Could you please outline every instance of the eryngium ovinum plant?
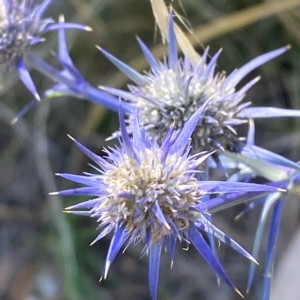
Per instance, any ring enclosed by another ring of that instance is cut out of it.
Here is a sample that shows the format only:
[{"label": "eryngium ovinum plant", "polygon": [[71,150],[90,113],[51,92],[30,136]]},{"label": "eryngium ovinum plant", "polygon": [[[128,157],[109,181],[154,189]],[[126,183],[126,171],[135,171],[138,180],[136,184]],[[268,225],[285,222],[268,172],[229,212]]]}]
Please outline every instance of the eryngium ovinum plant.
[{"label": "eryngium ovinum plant", "polygon": [[[250,119],[289,116],[300,116],[299,111],[265,107],[249,107],[251,102],[242,103],[247,91],[258,81],[259,77],[253,79],[238,90],[236,87],[243,78],[254,69],[285,52],[289,47],[284,47],[257,57],[239,69],[233,71],[227,77],[225,71],[217,74],[215,70],[220,51],[208,61],[208,47],[197,63],[191,63],[187,57],[179,58],[177,53],[176,38],[172,16],[170,16],[169,25],[168,57],[162,62],[155,59],[143,42],[139,40],[141,48],[150,65],[150,70],[144,74],[140,74],[102,49],[101,51],[134,82],[127,91],[101,86],[102,91],[94,88],[87,83],[73,64],[67,51],[64,29],[65,25],[62,18],[57,26],[59,30],[59,44],[58,59],[64,69],[59,71],[30,53],[26,56],[26,62],[58,83],[44,95],[52,96],[66,94],[104,105],[118,112],[120,99],[126,115],[127,130],[122,129],[118,135],[134,134],[131,141],[124,143],[124,136],[121,137],[123,144],[119,150],[108,151],[108,161],[104,164],[102,159],[89,153],[102,167],[102,173],[106,174],[108,166],[115,165],[113,161],[122,151],[126,144],[136,145],[137,141],[135,132],[140,132],[142,149],[160,149],[172,142],[178,145],[171,137],[170,128],[175,132],[181,132],[188,128],[191,139],[191,153],[196,155],[203,150],[209,152],[218,163],[221,151],[238,152],[251,157],[250,153],[245,150],[244,138],[235,131],[240,124],[248,123]],[[186,240],[194,244],[212,265],[217,274],[232,285],[224,271],[220,269],[218,261],[213,251],[206,252],[206,243],[201,250],[189,232],[191,226],[181,227],[175,222],[178,227],[171,227],[174,222],[169,216],[163,214],[170,212],[162,209],[155,212],[156,206],[153,206],[152,215],[156,217],[161,226],[172,229],[169,233],[161,236],[161,244],[170,239]],[[99,217],[105,214],[106,208],[100,205],[107,196],[98,185],[104,175],[77,176],[63,174],[67,178],[91,186],[91,188],[61,192],[63,194],[90,193],[95,190],[99,191],[98,198],[73,207],[74,209],[82,207],[89,211],[79,213]],[[96,240],[100,239],[110,231],[114,232],[104,271],[105,278],[110,264],[119,249],[125,242],[124,233],[120,236],[120,230],[128,232],[125,228],[119,229],[119,223],[102,222],[101,217],[100,222],[105,227]],[[145,249],[150,251],[150,286],[152,295],[156,298],[157,274],[158,266],[151,267],[153,259],[159,258],[161,248],[151,251],[151,226],[150,234],[142,235],[126,234],[128,244],[141,240],[146,244]],[[192,224],[226,242],[225,235],[211,225],[206,209],[199,210],[199,206],[189,205],[194,212],[192,216],[198,219],[200,215],[201,222],[196,221]],[[203,195],[198,199],[203,205],[204,199],[212,200],[209,195],[219,192],[229,193],[231,184],[225,183],[205,182],[215,189],[209,190],[203,188]],[[193,170],[193,178],[199,183],[199,172],[195,169],[207,161],[203,158]],[[197,121],[192,127],[188,125],[191,117],[201,107]],[[210,205],[215,210],[219,202],[225,207],[227,197],[222,197]],[[229,195],[228,199],[234,199],[230,205],[242,202],[250,197],[246,195],[236,200]],[[115,198],[126,202],[130,197],[125,193]],[[186,159],[193,161],[196,157],[185,151]],[[245,195],[241,184],[236,184],[238,191]],[[217,167],[226,167],[226,163],[221,160]],[[250,169],[250,177],[258,173]],[[135,117],[136,106],[139,122]],[[184,140],[183,145],[187,146],[188,141]],[[206,200],[205,207],[211,207]],[[134,218],[142,217],[137,213]],[[205,184],[201,180],[201,189]],[[100,181],[92,181],[97,177]],[[237,245],[235,249],[242,250]],[[111,94],[104,94],[103,90]],[[172,248],[169,248],[172,257]],[[153,142],[156,146],[150,146]]]},{"label": "eryngium ovinum plant", "polygon": [[180,130],[170,129],[162,140],[149,134],[140,124],[138,111],[133,117],[130,137],[126,128],[122,113],[120,113],[120,147],[105,149],[106,157],[96,155],[74,140],[77,146],[94,161],[99,174],[87,173],[85,175],[57,174],[65,178],[84,185],[83,187],[52,193],[62,195],[86,195],[94,198],[66,208],[67,212],[93,217],[99,222],[99,226],[102,230],[93,243],[97,242],[108,234],[113,233],[102,274],[102,278],[106,278],[110,266],[120,249],[141,242],[145,245],[142,253],[149,254],[149,283],[152,300],[157,299],[157,292],[159,268],[162,247],[169,251],[173,262],[176,241],[185,242],[194,246],[211,266],[219,277],[226,281],[236,292],[240,293],[226,273],[213,251],[208,245],[201,232],[206,232],[213,235],[233,248],[246,257],[253,261],[251,255],[238,244],[210,222],[209,214],[202,200],[206,195],[222,193],[255,192],[273,192],[279,189],[269,186],[247,183],[200,181],[196,175],[198,167],[209,157],[210,153],[199,153],[190,155],[191,147],[191,142],[190,138],[206,106],[202,105],[189,119]]},{"label": "eryngium ovinum plant", "polygon": [[0,74],[2,74],[13,69],[17,70],[21,79],[25,85],[27,87],[37,100],[41,100],[24,62],[24,57],[28,51],[32,51],[32,46],[45,40],[43,36],[47,32],[55,30],[59,28],[70,28],[89,29],[88,27],[71,23],[57,23],[51,18],[44,18],[42,17],[45,11],[52,0],[44,0],[39,4],[35,4],[36,0],[0,0]]}]

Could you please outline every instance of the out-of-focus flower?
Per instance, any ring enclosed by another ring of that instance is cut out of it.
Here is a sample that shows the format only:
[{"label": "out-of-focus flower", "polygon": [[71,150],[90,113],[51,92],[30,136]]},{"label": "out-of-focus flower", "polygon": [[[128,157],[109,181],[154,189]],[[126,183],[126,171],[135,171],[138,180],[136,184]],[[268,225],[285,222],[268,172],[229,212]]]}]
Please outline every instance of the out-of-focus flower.
[{"label": "out-of-focus flower", "polygon": [[[228,150],[234,152],[239,152],[244,138],[239,136],[235,128],[241,124],[247,123],[249,118],[261,118],[285,116],[300,116],[300,111],[296,111],[272,108],[250,107],[251,102],[242,103],[247,91],[258,81],[259,77],[254,78],[239,89],[236,88],[237,84],[254,69],[285,52],[290,47],[284,47],[259,56],[240,68],[233,71],[227,76],[225,72],[215,73],[218,58],[221,50],[208,61],[208,47],[197,64],[192,65],[186,57],[182,59],[178,57],[175,32],[172,16],[170,15],[169,30],[168,57],[162,62],[158,61],[143,42],[138,39],[141,48],[150,65],[150,70],[144,74],[139,73],[104,50],[100,48],[103,54],[133,81],[135,85],[129,85],[129,92],[108,87],[101,87],[101,89],[121,98],[139,108],[139,114],[141,125],[146,128],[149,133],[154,136],[164,137],[171,126],[180,129],[196,110],[209,100],[207,105],[192,136],[192,143],[195,151],[211,151],[217,149]],[[128,127],[132,127],[133,114],[129,112]]]},{"label": "out-of-focus flower", "polygon": [[57,23],[51,18],[42,18],[43,13],[47,8],[51,1],[52,0],[45,0],[36,5],[34,0],[0,0],[0,73],[2,73],[16,68],[18,71],[21,79],[26,86],[38,101],[40,99],[34,84],[24,63],[23,58],[25,54],[30,48],[31,46],[44,41],[43,34],[49,31],[58,29],[62,27],[67,28],[71,28],[88,29],[88,27],[76,24],[70,23],[61,24]]},{"label": "out-of-focus flower", "polygon": [[276,192],[277,188],[257,184],[204,181],[197,179],[198,167],[210,154],[201,153],[190,156],[190,138],[205,108],[205,104],[194,113],[178,132],[170,128],[161,144],[156,137],[150,137],[138,122],[138,112],[136,112],[132,127],[132,138],[129,137],[122,114],[120,112],[120,125],[121,129],[120,148],[105,149],[107,157],[103,158],[93,153],[76,141],[77,146],[97,164],[95,168],[100,174],[87,173],[84,175],[58,174],[65,178],[84,185],[83,187],[53,193],[61,195],[89,195],[95,198],[67,208],[67,212],[89,216],[96,218],[102,231],[97,237],[93,243],[100,240],[109,233],[113,231],[113,237],[111,241],[102,275],[105,279],[110,266],[121,247],[141,242],[145,245],[144,251],[149,254],[149,281],[152,299],[157,299],[157,290],[160,258],[162,247],[166,247],[170,253],[173,262],[175,245],[177,240],[186,242],[193,245],[203,256],[219,277],[223,279],[239,293],[211,249],[208,245],[199,229],[212,235],[229,245],[246,257],[252,260],[251,256],[239,245],[210,222],[209,217],[202,200],[211,194],[240,192],[244,191],[251,192]]},{"label": "out-of-focus flower", "polygon": [[[26,63],[47,77],[56,82],[53,86],[42,94],[42,99],[47,99],[64,96],[72,96],[81,99],[87,99],[92,102],[106,106],[108,108],[117,112],[119,108],[120,101],[115,97],[89,85],[84,79],[73,63],[70,57],[67,49],[65,33],[65,28],[69,28],[70,24],[65,22],[63,16],[60,16],[59,21],[55,26],[58,30],[58,52],[57,59],[62,66],[62,70],[57,70],[46,62],[38,57],[30,53],[26,53],[25,57]],[[13,124],[38,103],[36,99],[34,99],[24,107],[11,122]],[[128,104],[124,103],[122,105],[125,111],[132,111]],[[90,28],[75,24],[73,25],[83,29],[88,29]]]}]

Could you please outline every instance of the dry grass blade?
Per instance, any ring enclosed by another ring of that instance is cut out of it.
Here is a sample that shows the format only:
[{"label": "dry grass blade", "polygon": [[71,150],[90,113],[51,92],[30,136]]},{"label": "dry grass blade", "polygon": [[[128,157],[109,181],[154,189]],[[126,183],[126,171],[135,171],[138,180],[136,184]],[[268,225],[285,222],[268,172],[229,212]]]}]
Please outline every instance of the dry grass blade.
[{"label": "dry grass blade", "polygon": [[[300,34],[298,28],[299,30],[299,16],[296,15],[294,11],[290,11],[292,12],[284,12],[279,14],[279,18],[287,30],[295,39],[300,46]],[[265,2],[269,2],[272,5],[279,2],[279,0],[268,0]]]},{"label": "dry grass blade", "polygon": [[164,42],[164,40],[167,40],[168,42],[168,17],[169,15],[168,10],[163,0],[150,0],[154,17],[159,28]]},{"label": "dry grass blade", "polygon": [[[150,0],[152,7],[153,13],[157,24],[161,32],[164,41],[165,40],[169,40],[168,34],[168,30],[169,14],[168,9],[163,0]],[[182,30],[175,24],[175,30],[177,39],[179,46],[186,57],[188,57],[191,63],[197,63],[198,60],[199,62],[199,54],[195,51],[193,46]]]},{"label": "dry grass blade", "polygon": [[[256,5],[238,12],[235,12],[220,18],[205,25],[199,27],[194,30],[194,35],[203,43],[225,34],[241,28],[256,22],[288,10],[290,10],[300,5],[300,0],[287,0],[283,1],[278,1],[270,3],[264,3]],[[189,35],[188,38],[192,38],[193,35]],[[196,43],[192,40],[192,44]]]}]

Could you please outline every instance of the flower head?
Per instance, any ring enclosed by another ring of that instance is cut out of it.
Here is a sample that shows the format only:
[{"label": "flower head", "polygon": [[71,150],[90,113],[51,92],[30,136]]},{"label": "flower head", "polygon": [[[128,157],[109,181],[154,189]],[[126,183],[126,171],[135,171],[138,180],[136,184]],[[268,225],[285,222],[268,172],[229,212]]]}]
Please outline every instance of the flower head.
[{"label": "flower head", "polygon": [[[258,81],[259,77],[253,79],[238,90],[237,85],[249,72],[286,51],[289,47],[284,47],[260,56],[254,59],[239,69],[235,70],[227,76],[225,72],[215,72],[218,58],[221,50],[208,61],[208,47],[197,64],[191,64],[186,56],[182,59],[178,58],[175,33],[172,16],[170,16],[169,29],[168,57],[163,62],[157,61],[143,42],[138,39],[141,48],[150,65],[150,70],[143,76],[101,48],[103,54],[131,79],[135,84],[129,86],[130,93],[107,87],[100,87],[105,91],[109,92],[140,108],[139,113],[141,125],[145,127],[150,135],[164,137],[171,126],[181,129],[193,113],[207,101],[209,101],[192,135],[193,145],[196,151],[211,151],[217,149],[224,149],[235,152],[239,152],[241,142],[245,139],[237,134],[236,127],[241,124],[247,123],[249,118],[262,117],[269,117],[267,109],[255,108],[247,109],[251,102],[242,103],[247,91]],[[129,111],[129,128],[132,127],[133,114]],[[260,115],[256,116],[259,110]]]},{"label": "flower head", "polygon": [[146,252],[149,253],[149,280],[152,299],[156,299],[157,295],[158,274],[161,250],[165,246],[169,251],[173,261],[176,240],[185,241],[194,245],[216,272],[221,277],[238,292],[199,230],[200,229],[216,237],[229,245],[250,259],[253,259],[244,249],[220,230],[210,223],[203,201],[204,197],[210,194],[245,191],[274,191],[274,188],[254,184],[240,183],[200,181],[197,177],[197,168],[210,154],[202,154],[190,155],[190,137],[199,120],[205,105],[195,112],[180,131],[169,130],[162,143],[157,143],[157,138],[149,137],[138,121],[137,112],[133,121],[132,138],[128,135],[122,115],[120,117],[121,133],[120,148],[106,149],[107,158],[101,157],[93,153],[76,141],[77,146],[96,163],[99,174],[74,175],[70,174],[58,174],[64,178],[86,185],[83,187],[54,193],[62,195],[89,195],[95,198],[67,208],[67,211],[77,214],[90,216],[96,218],[100,228],[104,228],[93,243],[101,239],[109,233],[113,231],[113,237],[111,241],[103,271],[102,277],[106,278],[109,267],[122,246],[127,246],[140,242],[144,243]]},{"label": "flower head", "polygon": [[46,32],[60,28],[64,25],[64,28],[72,28],[89,29],[86,27],[81,25],[69,23],[63,24],[55,23],[53,19],[49,18],[41,18],[44,12],[52,0],[43,0],[41,3],[37,5],[34,0],[0,0],[0,73],[6,72],[15,68],[18,70],[21,79],[37,100],[39,100],[39,96],[28,72],[24,64],[23,59],[25,54],[31,46],[44,41],[42,35]]}]

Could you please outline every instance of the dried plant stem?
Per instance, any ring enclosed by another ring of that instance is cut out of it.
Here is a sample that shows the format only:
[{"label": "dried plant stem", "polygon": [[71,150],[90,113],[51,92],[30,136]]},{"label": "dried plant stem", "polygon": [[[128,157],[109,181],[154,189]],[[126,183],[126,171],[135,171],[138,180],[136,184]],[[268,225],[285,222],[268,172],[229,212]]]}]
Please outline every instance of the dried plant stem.
[{"label": "dried plant stem", "polygon": [[[78,289],[76,285],[77,268],[77,264],[71,231],[70,225],[68,223],[65,216],[62,212],[63,208],[60,200],[58,196],[51,196],[48,202],[48,215],[50,215],[60,241],[59,247],[57,247],[57,255],[62,261],[62,269],[64,273],[64,285],[66,296],[69,299],[79,300],[79,296]],[[57,190],[53,176],[54,173],[51,167],[48,154],[48,143],[45,137],[47,129],[47,118],[49,110],[49,102],[46,102],[38,107],[35,118],[35,127],[40,129],[35,131],[33,136],[34,142],[34,151],[38,170],[43,187],[46,193],[48,193]]]}]

